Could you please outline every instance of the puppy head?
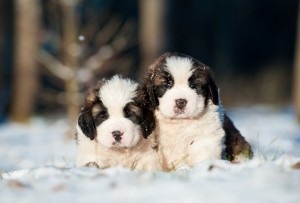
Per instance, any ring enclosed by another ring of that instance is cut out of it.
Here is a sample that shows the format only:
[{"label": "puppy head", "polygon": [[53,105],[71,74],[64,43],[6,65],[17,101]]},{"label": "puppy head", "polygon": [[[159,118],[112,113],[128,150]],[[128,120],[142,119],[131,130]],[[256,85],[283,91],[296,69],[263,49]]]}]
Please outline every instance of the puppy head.
[{"label": "puppy head", "polygon": [[219,104],[218,90],[216,85],[211,76],[209,68],[202,63],[189,56],[175,53],[166,53],[158,58],[149,68],[143,85],[143,89],[145,93],[145,100],[149,100],[148,105],[152,106],[153,109],[158,109],[165,117],[172,118],[195,118],[201,114],[210,101],[215,105]]},{"label": "puppy head", "polygon": [[111,80],[103,80],[97,83],[94,87],[90,89],[80,113],[78,124],[84,134],[92,140],[94,139],[107,148],[118,147],[132,147],[137,144],[141,137],[147,138],[151,133],[154,128],[155,121],[154,120],[153,112],[144,108],[138,100],[137,94],[138,84],[128,79],[123,79],[118,76],[114,76]]}]

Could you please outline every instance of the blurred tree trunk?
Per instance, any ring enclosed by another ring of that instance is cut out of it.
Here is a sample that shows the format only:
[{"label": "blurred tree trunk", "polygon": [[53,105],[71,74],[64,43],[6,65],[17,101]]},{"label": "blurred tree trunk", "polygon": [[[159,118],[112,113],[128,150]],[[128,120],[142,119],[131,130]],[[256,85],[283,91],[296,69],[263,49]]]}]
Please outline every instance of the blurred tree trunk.
[{"label": "blurred tree trunk", "polygon": [[140,49],[141,55],[141,65],[140,72],[141,70],[140,76],[144,76],[145,69],[152,63],[154,59],[158,57],[164,50],[165,46],[166,28],[165,22],[166,8],[166,0],[140,0],[139,3],[140,27],[139,34]]},{"label": "blurred tree trunk", "polygon": [[78,82],[76,78],[76,74],[78,67],[79,46],[77,43],[77,36],[78,32],[77,27],[76,13],[75,9],[77,4],[77,0],[67,1],[62,0],[62,15],[63,13],[62,20],[62,33],[63,31],[62,40],[62,45],[63,65],[67,67],[66,71],[67,70],[71,70],[69,73],[69,77],[65,78],[65,83],[67,108],[70,127],[70,132],[68,133],[69,137],[73,137],[74,133],[74,128],[77,118],[79,111],[79,107],[80,103],[78,94]]},{"label": "blurred tree trunk", "polygon": [[11,119],[18,122],[26,122],[31,116],[35,106],[35,102],[38,84],[37,64],[35,58],[38,48],[38,33],[40,22],[39,23],[40,18],[39,1],[35,0],[15,0],[15,47],[14,46],[15,53],[14,58],[13,89],[13,97],[11,106],[10,115]]},{"label": "blurred tree trunk", "polygon": [[298,14],[297,27],[296,40],[295,59],[295,64],[294,81],[294,99],[298,122],[300,122],[300,5],[299,3],[298,10]]}]

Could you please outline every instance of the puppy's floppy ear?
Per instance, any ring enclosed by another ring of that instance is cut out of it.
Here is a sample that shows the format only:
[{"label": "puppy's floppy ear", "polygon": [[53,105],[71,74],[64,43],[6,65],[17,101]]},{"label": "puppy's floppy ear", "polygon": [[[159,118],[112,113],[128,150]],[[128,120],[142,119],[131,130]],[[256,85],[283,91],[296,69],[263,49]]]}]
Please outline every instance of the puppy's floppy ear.
[{"label": "puppy's floppy ear", "polygon": [[155,108],[158,104],[158,101],[155,95],[153,82],[155,75],[155,70],[152,68],[150,68],[154,66],[150,66],[147,73],[146,77],[142,83],[142,87],[139,92],[140,92],[141,99],[142,99],[144,103],[148,108],[155,109]]},{"label": "puppy's floppy ear", "polygon": [[213,74],[210,68],[202,63],[202,62],[197,61],[197,64],[200,64],[200,66],[205,76],[205,82],[208,88],[208,98],[211,99],[214,105],[219,105],[219,93],[218,88],[212,76]]},{"label": "puppy's floppy ear", "polygon": [[137,90],[137,94],[138,96],[135,101],[141,110],[142,114],[141,116],[141,120],[140,124],[143,137],[146,138],[151,134],[155,127],[155,124],[154,107],[150,104],[148,92],[144,89],[147,87],[143,84],[143,87],[139,86]]},{"label": "puppy's floppy ear", "polygon": [[85,102],[81,109],[81,111],[78,120],[78,124],[84,134],[92,140],[95,139],[96,135],[97,135],[96,128],[92,112],[93,107],[98,100],[99,102],[99,98],[98,96],[100,88],[104,83],[106,80],[102,79],[104,80],[99,81],[96,85],[88,90],[88,93],[85,99]]},{"label": "puppy's floppy ear", "polygon": [[88,109],[86,110],[81,112],[79,117],[78,120],[78,124],[82,131],[86,136],[92,140],[95,139],[96,135],[96,128],[93,117],[92,118],[92,113],[90,109]]},{"label": "puppy's floppy ear", "polygon": [[154,90],[154,86],[152,82],[150,81],[148,81],[144,90],[145,90],[146,94],[145,97],[145,101],[146,101],[151,105],[148,107],[151,107],[151,109],[155,109],[155,108],[158,104],[158,100],[155,95]]},{"label": "puppy's floppy ear", "polygon": [[141,129],[143,137],[146,138],[151,134],[155,127],[155,119],[154,112],[148,108],[144,107],[142,107],[143,109],[143,116],[141,124]]},{"label": "puppy's floppy ear", "polygon": [[219,95],[218,88],[215,83],[211,76],[209,74],[208,82],[209,96],[213,103],[213,104],[218,105],[219,105]]}]

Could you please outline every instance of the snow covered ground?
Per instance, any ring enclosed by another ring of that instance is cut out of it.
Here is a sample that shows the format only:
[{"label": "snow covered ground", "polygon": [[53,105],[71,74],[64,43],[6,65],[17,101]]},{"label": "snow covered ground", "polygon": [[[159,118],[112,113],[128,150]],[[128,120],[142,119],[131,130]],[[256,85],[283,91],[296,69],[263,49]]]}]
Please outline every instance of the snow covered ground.
[{"label": "snow covered ground", "polygon": [[67,129],[65,120],[47,120],[39,118],[33,119],[30,125],[22,125],[11,123],[0,126],[0,203],[13,202],[126,202],[164,202],[196,202],[239,202],[248,203],[269,202],[300,203],[300,169],[293,169],[293,165],[300,161],[300,126],[296,124],[294,112],[290,107],[281,110],[264,107],[254,107],[252,108],[232,109],[229,114],[233,121],[253,147],[256,156],[253,160],[239,164],[231,164],[225,161],[206,161],[191,169],[186,168],[173,172],[150,172],[132,171],[121,168],[113,168],[102,170],[91,168],[74,168],[74,162],[76,151],[75,143],[62,138]]}]

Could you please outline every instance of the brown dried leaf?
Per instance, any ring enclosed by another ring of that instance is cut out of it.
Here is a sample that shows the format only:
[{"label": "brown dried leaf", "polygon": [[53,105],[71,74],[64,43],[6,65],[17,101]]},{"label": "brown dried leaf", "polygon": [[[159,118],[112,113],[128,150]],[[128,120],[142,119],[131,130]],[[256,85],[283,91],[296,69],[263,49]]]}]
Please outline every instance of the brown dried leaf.
[{"label": "brown dried leaf", "polygon": [[215,169],[225,170],[225,168],[224,167],[213,164],[211,164],[208,168],[208,169],[206,170],[211,171]]},{"label": "brown dried leaf", "polygon": [[7,183],[8,187],[15,189],[21,189],[29,187],[30,186],[26,184],[16,180],[12,180]]},{"label": "brown dried leaf", "polygon": [[59,192],[64,191],[68,188],[67,187],[66,185],[62,183],[63,184],[59,184],[53,187],[52,190],[55,192]]},{"label": "brown dried leaf", "polygon": [[298,162],[293,165],[292,164],[292,169],[296,169],[300,170],[300,161]]}]

